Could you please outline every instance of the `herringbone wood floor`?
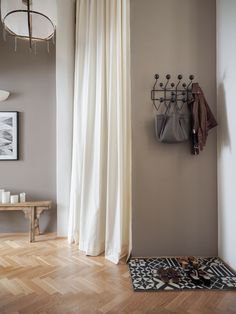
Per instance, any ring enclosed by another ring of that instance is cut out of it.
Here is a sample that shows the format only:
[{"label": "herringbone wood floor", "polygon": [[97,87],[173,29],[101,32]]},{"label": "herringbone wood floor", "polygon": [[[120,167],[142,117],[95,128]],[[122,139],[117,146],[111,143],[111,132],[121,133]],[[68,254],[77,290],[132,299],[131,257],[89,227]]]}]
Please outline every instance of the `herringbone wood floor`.
[{"label": "herringbone wood floor", "polygon": [[133,293],[127,266],[124,262],[117,266],[107,261],[102,257],[87,257],[77,250],[76,246],[70,246],[65,239],[56,239],[53,235],[41,237],[39,242],[29,244],[27,235],[0,235],[0,314],[13,314],[20,313],[24,314],[57,313],[69,314],[76,313],[130,313],[137,314],[146,313],[213,314],[236,313],[236,293],[232,292],[165,292]]}]

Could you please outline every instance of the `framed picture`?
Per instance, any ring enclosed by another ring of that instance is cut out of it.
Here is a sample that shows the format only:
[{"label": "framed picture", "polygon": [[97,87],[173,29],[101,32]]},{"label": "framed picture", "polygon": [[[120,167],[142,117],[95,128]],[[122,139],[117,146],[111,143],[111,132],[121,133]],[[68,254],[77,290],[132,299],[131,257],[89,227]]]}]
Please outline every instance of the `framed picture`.
[{"label": "framed picture", "polygon": [[19,125],[18,127],[19,121],[18,123],[19,117],[19,113],[17,112],[4,111],[0,111],[0,161],[3,160],[18,160],[18,131]]}]

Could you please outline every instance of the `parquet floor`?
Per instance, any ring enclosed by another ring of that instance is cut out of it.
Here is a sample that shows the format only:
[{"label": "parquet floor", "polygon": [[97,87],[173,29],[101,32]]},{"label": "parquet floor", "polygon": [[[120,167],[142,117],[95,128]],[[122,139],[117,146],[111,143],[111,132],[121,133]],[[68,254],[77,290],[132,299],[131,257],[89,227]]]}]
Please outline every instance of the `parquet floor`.
[{"label": "parquet floor", "polygon": [[86,314],[93,313],[124,313],[128,314],[157,313],[170,314],[177,313],[182,314],[186,313],[193,314],[213,314],[236,313],[236,292],[164,292],[134,293],[132,290],[127,265],[123,263],[117,266],[107,261],[102,257],[87,257],[77,250],[76,246],[70,246],[65,239],[56,239],[54,235],[41,237],[39,242],[29,244],[27,235],[0,235],[0,314],[14,314],[18,313],[25,314],[51,314],[60,313],[65,314],[82,313]]}]

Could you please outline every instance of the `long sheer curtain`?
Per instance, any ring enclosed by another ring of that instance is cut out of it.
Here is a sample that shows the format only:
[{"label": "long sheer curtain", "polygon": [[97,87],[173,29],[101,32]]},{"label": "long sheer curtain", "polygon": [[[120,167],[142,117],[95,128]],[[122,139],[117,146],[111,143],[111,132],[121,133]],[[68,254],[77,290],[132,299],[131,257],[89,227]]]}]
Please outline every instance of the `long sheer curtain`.
[{"label": "long sheer curtain", "polygon": [[130,66],[130,23],[129,0],[77,0],[76,28],[75,83],[73,145],[72,173],[69,224],[69,242],[79,242],[79,249],[85,251],[87,255],[95,256],[105,252],[105,257],[116,263],[124,256],[130,252],[131,234],[131,127]]}]

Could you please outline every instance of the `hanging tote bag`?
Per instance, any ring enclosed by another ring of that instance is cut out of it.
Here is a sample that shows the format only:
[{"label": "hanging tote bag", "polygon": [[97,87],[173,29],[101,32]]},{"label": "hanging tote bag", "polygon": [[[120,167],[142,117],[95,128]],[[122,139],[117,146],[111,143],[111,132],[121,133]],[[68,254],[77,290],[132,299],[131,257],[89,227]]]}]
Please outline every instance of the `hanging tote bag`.
[{"label": "hanging tote bag", "polygon": [[[157,114],[155,117],[155,131],[156,137],[159,142],[166,143],[180,143],[189,140],[190,134],[190,114],[186,113],[181,113],[176,104],[171,105],[171,102],[164,114]],[[174,109],[170,113],[172,105]]]}]

